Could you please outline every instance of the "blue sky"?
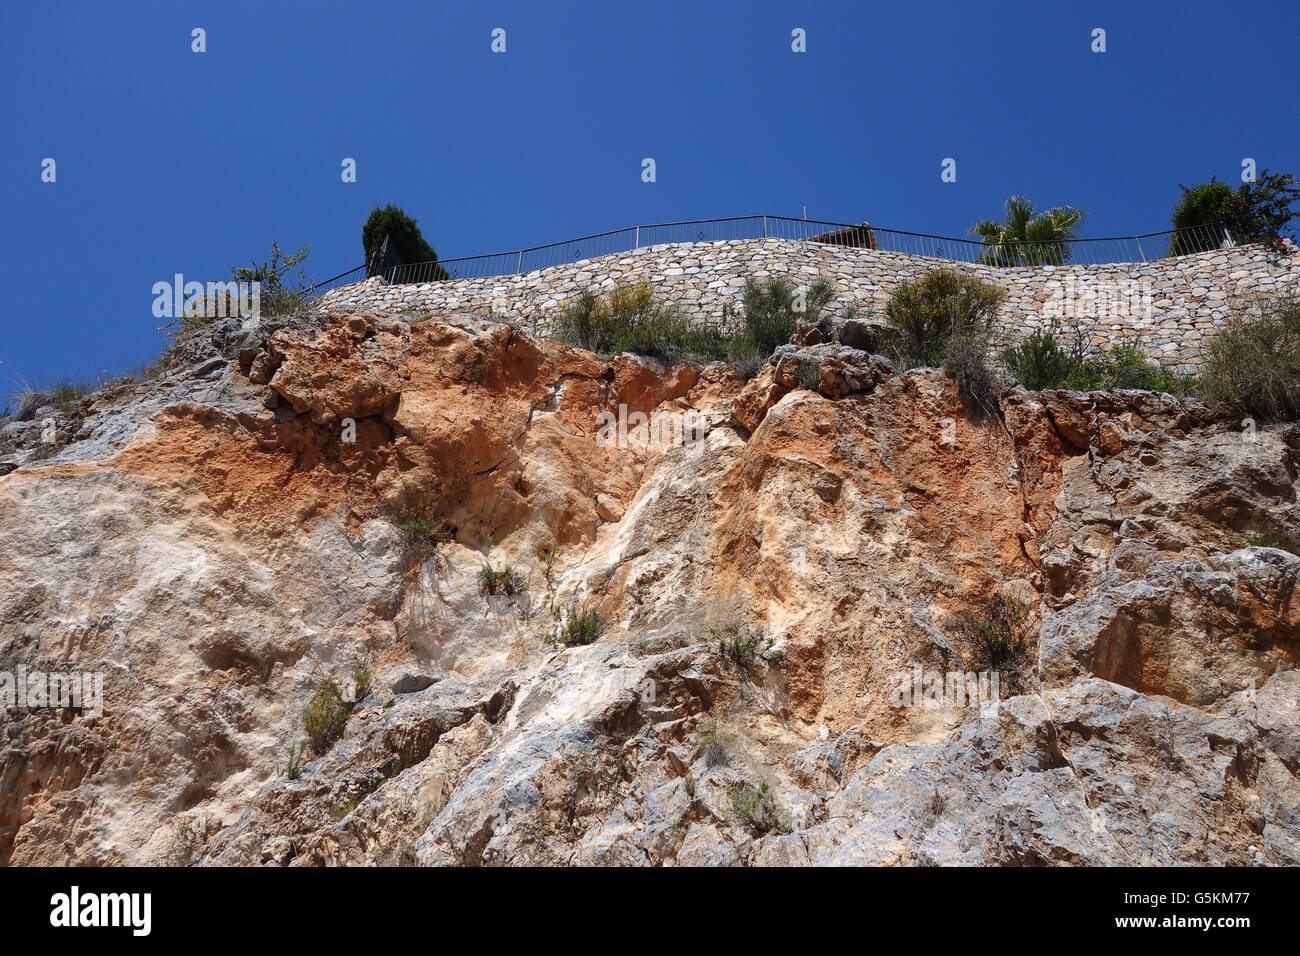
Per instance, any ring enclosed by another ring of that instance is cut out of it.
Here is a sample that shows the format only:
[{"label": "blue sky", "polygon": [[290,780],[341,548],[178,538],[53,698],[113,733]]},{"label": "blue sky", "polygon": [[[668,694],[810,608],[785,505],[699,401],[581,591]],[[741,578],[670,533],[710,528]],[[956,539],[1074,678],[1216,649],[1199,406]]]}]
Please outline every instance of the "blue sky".
[{"label": "blue sky", "polygon": [[[286,250],[311,244],[310,272],[319,279],[361,264],[360,226],[374,204],[404,206],[443,258],[507,250],[648,222],[764,213],[872,223],[887,228],[961,236],[1016,192],[1044,207],[1068,203],[1085,209],[1084,237],[1121,235],[1166,229],[1179,186],[1211,177],[1238,182],[1243,156],[1269,168],[1300,173],[1295,44],[1300,32],[1300,3],[1272,4],[1261,13],[1205,2],[1024,3],[826,2],[426,2],[11,3],[0,36],[0,68],[7,108],[2,161],[4,304],[0,342],[0,392],[12,389],[16,375],[37,382],[116,371],[157,355],[163,346],[150,289],[178,272],[202,281],[227,278],[232,265],[265,258],[273,238]],[[342,158],[357,159],[357,183],[341,182]],[[641,158],[656,159],[657,183],[641,182]],[[207,53],[190,52],[194,27],[206,29]],[[806,30],[807,53],[791,52],[791,29]],[[944,157],[957,159],[957,182],[939,179]],[[507,53],[489,51],[495,27],[506,29]],[[1091,53],[1091,30],[1106,29],[1106,53]],[[57,182],[41,182],[43,158],[56,160]]]}]

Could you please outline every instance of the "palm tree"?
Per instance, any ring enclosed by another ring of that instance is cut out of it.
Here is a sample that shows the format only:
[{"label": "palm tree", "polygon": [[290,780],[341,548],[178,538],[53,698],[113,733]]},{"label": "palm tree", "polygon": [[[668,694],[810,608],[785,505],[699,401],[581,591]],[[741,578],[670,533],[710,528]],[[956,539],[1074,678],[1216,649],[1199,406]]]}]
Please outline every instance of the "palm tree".
[{"label": "palm tree", "polygon": [[1005,220],[1000,223],[987,219],[977,223],[971,228],[971,233],[982,237],[985,246],[990,247],[990,251],[980,256],[978,262],[997,266],[1063,265],[1070,257],[1069,240],[1076,238],[1075,228],[1084,216],[1084,212],[1069,206],[1058,207],[1039,213],[1028,199],[1012,195],[1005,203]]}]

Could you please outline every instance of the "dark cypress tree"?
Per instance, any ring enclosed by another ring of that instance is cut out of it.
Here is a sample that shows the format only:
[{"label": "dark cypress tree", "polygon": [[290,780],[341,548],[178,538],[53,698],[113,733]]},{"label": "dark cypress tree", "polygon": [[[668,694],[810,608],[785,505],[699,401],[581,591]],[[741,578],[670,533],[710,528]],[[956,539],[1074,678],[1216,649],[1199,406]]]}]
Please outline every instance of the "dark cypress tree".
[{"label": "dark cypress tree", "polygon": [[[429,267],[419,270],[420,281],[439,280],[450,278],[449,273],[437,264],[437,254],[433,247],[425,240],[417,224],[417,220],[405,214],[402,209],[391,204],[382,208],[374,207],[363,228],[363,245],[368,272],[372,274],[378,269],[378,254],[383,245],[385,236],[389,236],[390,250],[401,264],[434,263]],[[414,279],[413,275],[406,277]]]}]

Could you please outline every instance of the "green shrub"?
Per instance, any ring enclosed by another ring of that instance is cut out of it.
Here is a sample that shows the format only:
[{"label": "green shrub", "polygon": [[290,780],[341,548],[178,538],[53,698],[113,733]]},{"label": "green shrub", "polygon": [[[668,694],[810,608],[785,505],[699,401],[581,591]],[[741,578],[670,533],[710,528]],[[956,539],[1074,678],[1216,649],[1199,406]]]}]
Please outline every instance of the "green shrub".
[{"label": "green shrub", "polygon": [[891,296],[885,308],[886,319],[896,333],[895,347],[904,364],[938,367],[943,363],[950,339],[954,334],[990,330],[997,310],[1006,297],[1005,289],[938,267],[915,280],[903,282]]},{"label": "green shrub", "polygon": [[957,636],[970,647],[973,653],[973,665],[977,671],[997,671],[1004,675],[1007,686],[1013,690],[1020,690],[1024,682],[1024,673],[1033,665],[1030,656],[1032,607],[994,591],[975,610],[961,612],[956,619]]},{"label": "green shrub", "polygon": [[480,593],[489,596],[513,596],[526,592],[528,588],[528,582],[526,576],[506,564],[499,572],[488,565],[479,570]]},{"label": "green shrub", "polygon": [[928,829],[936,824],[938,820],[944,813],[947,807],[947,801],[940,793],[936,785],[932,795],[923,806],[927,814],[923,824],[923,829]]},{"label": "green shrub", "polygon": [[1106,352],[1091,352],[1082,344],[1068,350],[1061,347],[1051,331],[1039,331],[1003,352],[1003,360],[1010,372],[1027,388],[1034,390],[1061,388],[1078,391],[1096,391],[1120,389],[1136,389],[1164,392],[1179,396],[1188,395],[1195,385],[1195,377],[1181,374],[1148,359],[1137,346],[1136,339],[1122,342]]},{"label": "green shrub", "polygon": [[445,520],[434,506],[416,506],[399,515],[399,526],[403,539],[405,555],[410,559],[435,550],[439,544],[448,542],[454,538],[455,531]]},{"label": "green shrub", "polygon": [[580,611],[571,607],[567,615],[561,615],[559,611],[553,608],[553,615],[557,620],[557,627],[546,639],[547,643],[566,647],[591,645],[606,631],[608,623],[598,610],[593,608]]},{"label": "green shrub", "polygon": [[728,337],[717,327],[695,324],[673,307],[656,301],[652,290],[644,282],[633,286],[619,286],[603,295],[587,291],[563,308],[555,323],[553,337],[557,340],[604,356],[628,352],[671,362],[687,359],[713,361],[725,358],[728,353]]},{"label": "green shrub", "polygon": [[313,283],[305,270],[304,264],[308,258],[310,245],[290,255],[281,254],[277,243],[273,240],[270,258],[259,265],[255,260],[247,267],[232,267],[232,281],[259,283],[259,311],[262,316],[276,316],[292,314],[301,308]]},{"label": "green shrub", "polygon": [[327,678],[312,699],[303,715],[303,724],[312,745],[317,753],[325,753],[342,735],[351,709],[343,698],[342,692],[334,678]]},{"label": "green shrub", "polygon": [[56,406],[65,417],[73,419],[83,399],[106,388],[139,383],[155,379],[167,370],[171,356],[169,350],[157,359],[125,368],[117,375],[100,374],[94,377],[68,378],[49,385],[37,385],[20,376],[15,380],[19,388],[10,396],[14,404],[0,415],[0,419],[8,417],[11,411],[14,419],[20,421],[30,421],[38,409],[45,406]]},{"label": "green shrub", "polygon": [[1172,237],[1169,254],[1173,256],[1190,254],[1219,248],[1225,239],[1222,232],[1209,227],[1220,224],[1240,230],[1241,225],[1234,213],[1235,194],[1231,187],[1212,178],[1210,182],[1199,184],[1191,188],[1182,187],[1182,195],[1173,212],[1172,225],[1174,230],[1187,230]]},{"label": "green shrub", "polygon": [[547,583],[548,589],[552,586],[553,571],[556,564],[563,554],[563,549],[558,547],[552,547],[539,549],[538,556],[542,560],[544,567],[544,576]]},{"label": "green shrub", "polygon": [[822,326],[824,319],[822,312],[834,297],[834,287],[827,281],[819,278],[802,290],[789,280],[774,278],[763,284],[747,278],[742,299],[745,337],[753,343],[758,354],[764,357],[770,356],[779,346],[788,344],[797,330],[798,322]]},{"label": "green shrub", "polygon": [[619,286],[602,295],[591,290],[580,295],[562,309],[553,326],[552,336],[559,341],[605,356],[626,352],[652,357],[670,363],[686,360],[706,362],[728,360],[746,380],[753,377],[779,345],[787,344],[801,321],[825,326],[829,335],[829,318],[821,314],[834,296],[833,286],[819,279],[803,290],[780,278],[761,284],[748,279],[743,296],[743,313],[738,322],[732,306],[725,306],[721,325],[697,324],[676,308],[657,301],[649,285]]},{"label": "green shrub", "polygon": [[1077,390],[1137,389],[1166,392],[1177,395],[1187,394],[1194,379],[1180,376],[1171,369],[1152,362],[1132,343],[1122,343],[1096,357],[1083,360],[1067,379],[1065,387]]},{"label": "green shrub", "polygon": [[615,334],[607,298],[603,303],[601,296],[594,292],[582,292],[574,301],[566,304],[554,322],[552,333],[555,340],[599,354],[609,354],[613,351]]},{"label": "green shrub", "polygon": [[710,768],[727,765],[730,761],[730,755],[727,742],[728,738],[714,720],[704,721],[699,727],[698,735],[703,745],[701,755],[704,760],[706,768]]},{"label": "green shrub", "polygon": [[1150,361],[1133,342],[1119,344],[1107,351],[1078,360],[1060,387],[1080,391],[1089,391],[1123,389],[1136,389],[1165,392],[1176,395],[1186,395],[1196,382],[1193,376],[1181,376],[1173,370]]},{"label": "green shrub", "polygon": [[1202,372],[1199,382],[1201,392],[1208,400],[1226,405],[1238,412],[1264,420],[1295,420],[1300,417],[1300,298],[1288,297],[1267,301],[1257,316],[1241,318],[1215,334],[1206,345]]},{"label": "green shrub", "polygon": [[894,332],[893,348],[895,363],[901,367],[942,366],[952,379],[968,409],[978,417],[997,413],[1000,381],[985,362],[994,318],[1007,293],[999,287],[942,268],[932,270],[917,279],[900,284],[885,306],[886,318]]},{"label": "green shrub", "polygon": [[613,351],[653,357],[669,364],[688,359],[700,361],[714,361],[723,359],[728,353],[727,337],[715,326],[694,324],[689,318],[670,309],[661,309],[620,330],[615,339]]},{"label": "green shrub", "polygon": [[30,450],[26,459],[26,463],[34,462],[48,459],[59,453],[66,445],[61,437],[53,442],[42,442],[36,445],[36,447]]},{"label": "green shrub", "polygon": [[1036,331],[1018,344],[1003,351],[1003,360],[1009,372],[1014,375],[1026,389],[1039,390],[1059,387],[1068,377],[1076,365],[1075,359],[1059,345],[1054,335],[1048,331]]},{"label": "green shrub", "polygon": [[67,379],[45,387],[37,387],[23,379],[21,383],[23,387],[14,397],[16,405],[13,417],[19,421],[31,421],[39,409],[46,406],[55,406],[65,418],[74,418],[81,402],[85,397],[102,388],[103,380],[81,379]]},{"label": "green shrub", "polygon": [[[309,257],[310,245],[292,254],[282,253],[273,239],[270,258],[260,263],[253,259],[248,266],[231,267],[231,281],[238,283],[258,283],[257,307],[260,316],[273,317],[293,314],[303,307],[313,283],[306,271],[305,263]],[[213,291],[186,301],[182,314],[158,329],[167,333],[174,347],[195,333],[237,313],[236,304],[228,291]],[[165,358],[170,358],[170,347]]]},{"label": "green shrub", "polygon": [[1175,230],[1192,230],[1172,238],[1169,255],[1183,255],[1220,248],[1225,238],[1220,231],[1209,227],[1216,224],[1223,226],[1237,243],[1273,243],[1284,233],[1288,224],[1295,216],[1292,206],[1300,197],[1300,187],[1292,174],[1273,173],[1266,169],[1261,171],[1254,183],[1243,183],[1235,189],[1214,179],[1190,188],[1180,186],[1182,195],[1173,212],[1172,223]]},{"label": "green shrub", "polygon": [[734,820],[757,836],[770,832],[790,833],[790,826],[782,817],[776,804],[772,791],[767,783],[760,783],[757,788],[747,785],[737,785],[730,789],[731,807],[731,814]]},{"label": "green shrub", "polygon": [[96,387],[90,384],[65,381],[54,386],[47,394],[49,401],[59,406],[62,410],[75,409],[76,405]]},{"label": "green shrub", "polygon": [[761,660],[765,662],[775,662],[781,659],[781,652],[773,651],[774,639],[768,638],[764,641],[759,634],[740,624],[732,622],[722,628],[710,627],[709,632],[716,641],[719,652],[723,657],[741,666],[747,666]]},{"label": "green shrub", "polygon": [[744,334],[730,337],[727,358],[731,366],[743,381],[748,381],[756,376],[767,363],[771,353],[760,354],[758,346]]},{"label": "green shrub", "polygon": [[151,381],[161,376],[169,369],[172,358],[171,349],[166,349],[156,359],[139,363],[125,370],[122,376],[130,379],[134,383]]},{"label": "green shrub", "polygon": [[342,820],[356,808],[357,803],[355,799],[350,799],[344,803],[332,805],[328,809],[329,816],[336,821]]}]

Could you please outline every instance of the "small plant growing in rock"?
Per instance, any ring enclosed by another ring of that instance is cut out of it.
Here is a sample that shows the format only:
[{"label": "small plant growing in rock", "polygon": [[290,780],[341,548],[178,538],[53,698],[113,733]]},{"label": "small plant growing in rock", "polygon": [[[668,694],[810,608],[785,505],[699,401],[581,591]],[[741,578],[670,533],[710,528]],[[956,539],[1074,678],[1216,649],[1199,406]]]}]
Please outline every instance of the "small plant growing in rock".
[{"label": "small plant growing in rock", "polygon": [[935,825],[946,809],[946,800],[939,792],[936,785],[933,795],[926,802],[923,807],[927,814],[922,824],[922,829],[928,830]]},{"label": "small plant growing in rock", "polygon": [[967,409],[975,418],[987,418],[996,415],[1000,409],[1001,382],[999,377],[987,364],[988,337],[986,333],[974,329],[952,335],[945,346],[944,359],[944,370],[952,380]]},{"label": "small plant growing in rock", "polygon": [[289,755],[286,770],[286,775],[289,780],[297,780],[301,775],[301,769],[302,759],[306,744],[304,740],[290,746]]},{"label": "small plant growing in rock", "polygon": [[975,664],[979,670],[996,671],[1005,676],[1005,682],[1012,690],[1019,690],[1023,682],[1023,673],[1033,665],[1030,657],[1031,617],[1031,606],[994,592],[976,612],[964,611],[957,618],[957,634],[974,650]]},{"label": "small plant growing in rock", "polygon": [[728,353],[729,365],[742,381],[747,382],[757,376],[767,363],[768,357],[759,354],[757,347],[753,343],[736,337]]},{"label": "small plant growing in rock", "polygon": [[344,803],[331,806],[328,811],[331,818],[336,821],[341,820],[354,810],[358,802],[354,799],[350,799]]},{"label": "small plant growing in rock", "polygon": [[771,650],[775,640],[769,637],[764,641],[762,637],[748,628],[733,621],[722,628],[710,627],[710,634],[716,640],[719,653],[725,658],[740,666],[747,666],[761,660],[772,664],[782,659],[780,652]]},{"label": "small plant growing in rock", "polygon": [[716,723],[710,721],[701,725],[698,731],[699,738],[703,744],[702,756],[704,760],[706,768],[712,768],[729,764],[730,756],[723,735]]},{"label": "small plant growing in rock", "polygon": [[521,594],[528,590],[528,582],[525,575],[507,565],[498,571],[487,565],[480,569],[479,575],[480,593],[489,597],[498,596],[513,596]]},{"label": "small plant growing in rock", "polygon": [[52,457],[63,449],[64,443],[61,439],[56,441],[47,443],[38,443],[29,453],[26,461],[31,462],[45,460]]},{"label": "small plant growing in rock", "polygon": [[206,844],[210,838],[220,827],[216,824],[208,820],[205,812],[200,811],[196,818],[178,823],[176,830],[178,838],[184,843],[193,843]]},{"label": "small plant growing in rock", "polygon": [[367,662],[362,662],[356,666],[353,672],[349,689],[352,693],[351,704],[360,701],[368,692],[371,686],[373,678],[372,670]]},{"label": "small plant growing in rock", "polygon": [[797,387],[816,392],[820,386],[820,373],[818,364],[813,362],[801,362],[794,371],[793,378]]},{"label": "small plant growing in rock", "polygon": [[413,509],[400,516],[399,529],[402,533],[405,554],[409,559],[434,551],[439,544],[446,543],[454,538],[455,531],[433,506]]},{"label": "small plant growing in rock", "polygon": [[568,614],[563,614],[553,606],[552,613],[557,622],[556,629],[545,639],[548,644],[567,647],[591,645],[606,631],[609,622],[594,608],[580,610],[570,607]]},{"label": "small plant growing in rock", "polygon": [[303,724],[314,750],[318,753],[324,753],[342,736],[350,711],[339,686],[333,678],[327,678],[312,699],[303,715]]},{"label": "small plant growing in rock", "polygon": [[755,835],[762,835],[771,832],[784,834],[790,832],[790,827],[780,814],[772,791],[767,783],[760,783],[757,788],[749,785],[737,785],[731,788],[730,793],[732,818]]},{"label": "small plant growing in rock", "polygon": [[543,548],[539,550],[538,555],[544,566],[544,576],[549,589],[552,585],[553,569],[560,558],[563,554],[563,549],[556,547],[550,548]]}]

